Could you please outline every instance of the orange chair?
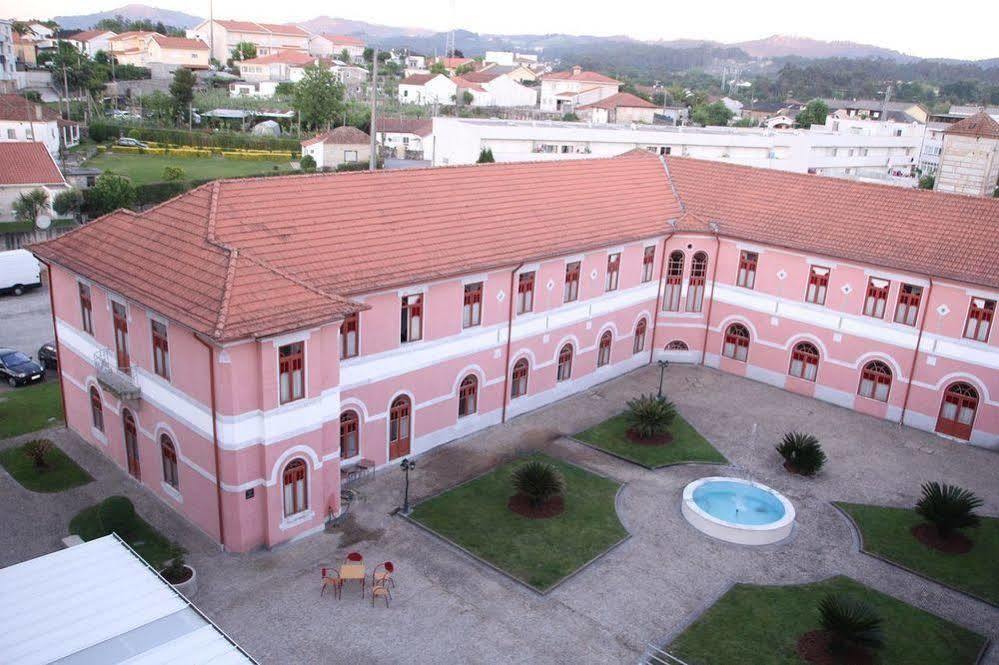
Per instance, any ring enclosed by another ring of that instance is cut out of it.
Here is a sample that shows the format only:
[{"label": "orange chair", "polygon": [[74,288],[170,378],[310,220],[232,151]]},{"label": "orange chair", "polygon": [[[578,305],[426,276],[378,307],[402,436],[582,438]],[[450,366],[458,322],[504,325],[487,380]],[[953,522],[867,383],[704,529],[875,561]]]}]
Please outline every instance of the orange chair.
[{"label": "orange chair", "polygon": [[346,558],[348,563],[359,563],[363,562],[363,557],[360,553],[356,552],[349,552]]},{"label": "orange chair", "polygon": [[387,585],[382,580],[372,587],[371,592],[371,596],[372,606],[374,606],[376,597],[382,596],[385,600],[386,606],[388,609],[391,598],[391,593]]},{"label": "orange chair", "polygon": [[372,576],[372,587],[373,587],[379,584],[390,584],[394,589],[394,580],[392,576],[394,572],[394,563],[387,561],[377,565],[373,571]]},{"label": "orange chair", "polygon": [[321,570],[321,597],[324,593],[326,588],[329,586],[333,587],[333,591],[336,598],[340,599],[342,595],[343,581],[336,569],[324,567]]}]

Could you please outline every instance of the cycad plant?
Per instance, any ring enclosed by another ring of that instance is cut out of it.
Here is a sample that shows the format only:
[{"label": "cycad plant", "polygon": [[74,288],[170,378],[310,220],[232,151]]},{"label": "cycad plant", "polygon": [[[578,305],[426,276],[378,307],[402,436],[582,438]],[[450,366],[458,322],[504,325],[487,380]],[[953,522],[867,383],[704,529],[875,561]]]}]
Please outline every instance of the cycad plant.
[{"label": "cycad plant", "polygon": [[821,600],[818,607],[821,625],[830,636],[829,651],[835,655],[844,654],[852,647],[879,649],[884,645],[883,620],[870,605],[847,596],[838,594],[829,594]]},{"label": "cycad plant", "polygon": [[776,446],[776,450],[795,471],[806,476],[812,476],[819,472],[826,462],[827,458],[818,440],[814,435],[797,432],[790,432],[785,434],[781,442]]},{"label": "cycad plant", "polygon": [[556,496],[561,495],[565,490],[565,481],[563,475],[551,464],[533,459],[517,467],[512,474],[512,480],[515,490],[528,498],[529,503],[532,507],[537,508]]},{"label": "cycad plant", "polygon": [[922,495],[915,508],[917,513],[936,527],[938,535],[944,539],[950,536],[958,529],[977,526],[980,520],[974,509],[982,505],[983,501],[970,491],[957,486],[934,482],[923,483]]},{"label": "cycad plant", "polygon": [[628,410],[625,415],[631,431],[640,438],[647,439],[666,433],[676,416],[675,406],[664,398],[649,394],[641,396],[627,402]]}]

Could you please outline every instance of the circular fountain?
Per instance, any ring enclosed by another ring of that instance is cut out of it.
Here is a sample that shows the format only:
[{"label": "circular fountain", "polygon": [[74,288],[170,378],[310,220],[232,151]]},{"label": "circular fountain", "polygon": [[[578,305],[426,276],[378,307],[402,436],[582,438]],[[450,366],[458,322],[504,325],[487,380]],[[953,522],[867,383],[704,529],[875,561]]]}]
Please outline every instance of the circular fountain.
[{"label": "circular fountain", "polygon": [[751,481],[727,477],[705,477],[686,485],[683,493],[682,514],[697,529],[715,538],[734,543],[748,545],[764,545],[778,542],[790,535],[795,519],[795,510],[788,499],[771,488]]}]

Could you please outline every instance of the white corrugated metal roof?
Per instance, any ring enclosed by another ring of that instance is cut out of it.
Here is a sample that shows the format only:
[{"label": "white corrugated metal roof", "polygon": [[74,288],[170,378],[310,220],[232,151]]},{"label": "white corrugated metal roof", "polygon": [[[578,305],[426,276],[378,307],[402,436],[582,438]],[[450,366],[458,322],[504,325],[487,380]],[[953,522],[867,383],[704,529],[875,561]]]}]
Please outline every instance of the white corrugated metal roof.
[{"label": "white corrugated metal roof", "polygon": [[65,663],[204,663],[221,664],[254,662],[157,574],[141,558],[115,536],[111,535],[0,569],[0,661],[6,664],[33,665],[61,660]]}]

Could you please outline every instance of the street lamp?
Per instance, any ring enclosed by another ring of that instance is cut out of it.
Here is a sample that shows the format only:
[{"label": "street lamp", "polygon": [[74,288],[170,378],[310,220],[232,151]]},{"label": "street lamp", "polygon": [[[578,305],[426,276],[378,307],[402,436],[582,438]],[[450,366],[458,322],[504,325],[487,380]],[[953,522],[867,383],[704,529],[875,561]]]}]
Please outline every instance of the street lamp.
[{"label": "street lamp", "polygon": [[658,398],[662,399],[663,395],[662,389],[663,389],[664,372],[666,368],[669,364],[668,360],[659,360],[658,362],[660,369],[660,376],[658,392]]},{"label": "street lamp", "polygon": [[400,465],[405,474],[405,483],[404,504],[402,509],[403,515],[408,515],[411,511],[409,503],[409,485],[410,487],[409,472],[416,467],[415,461],[412,461],[408,458],[404,458]]}]

